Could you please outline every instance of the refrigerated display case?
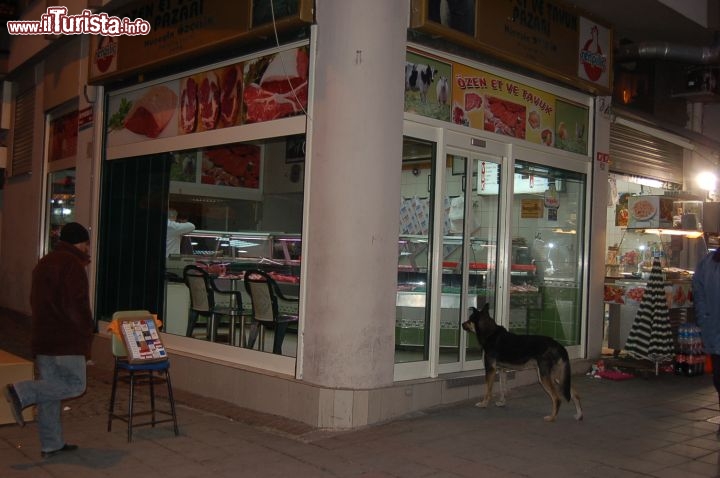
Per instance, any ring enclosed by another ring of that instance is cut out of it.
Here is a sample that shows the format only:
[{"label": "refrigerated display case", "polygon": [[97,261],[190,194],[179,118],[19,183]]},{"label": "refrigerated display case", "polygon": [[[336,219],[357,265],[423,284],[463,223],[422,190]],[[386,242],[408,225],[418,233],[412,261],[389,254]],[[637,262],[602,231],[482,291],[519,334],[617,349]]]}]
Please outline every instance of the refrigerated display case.
[{"label": "refrigerated display case", "polygon": [[261,269],[281,276],[279,282],[298,283],[300,274],[301,238],[300,234],[210,231],[197,230],[185,235],[191,246],[191,250],[183,254],[171,254],[166,261],[166,271],[181,277],[183,268],[189,264],[198,264],[206,266],[210,271],[220,276],[236,274],[251,267]]},{"label": "refrigerated display case", "polygon": [[[403,347],[421,347],[425,338],[428,265],[428,242],[426,236],[402,235],[399,240],[398,285],[396,305],[396,345]],[[461,301],[462,273],[462,238],[455,236],[444,237],[440,330],[440,347],[458,347],[461,329],[455,311],[459,309]],[[510,327],[526,329],[528,324],[527,310],[538,307],[541,302],[540,290],[537,285],[536,268],[532,263],[526,248],[521,242],[513,245],[511,272],[511,301],[516,307],[523,306],[523,317],[517,317],[517,309],[511,315]],[[481,239],[471,239],[468,285],[468,306],[482,306],[490,295],[488,289],[494,281],[488,278],[494,271],[495,245]]]}]

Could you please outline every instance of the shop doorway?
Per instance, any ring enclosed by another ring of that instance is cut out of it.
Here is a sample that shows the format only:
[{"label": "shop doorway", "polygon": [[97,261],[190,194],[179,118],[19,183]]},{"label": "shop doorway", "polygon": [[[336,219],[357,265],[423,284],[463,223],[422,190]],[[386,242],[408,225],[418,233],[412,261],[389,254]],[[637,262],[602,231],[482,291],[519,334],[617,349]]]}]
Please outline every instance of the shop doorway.
[{"label": "shop doorway", "polygon": [[395,338],[396,344],[396,380],[431,376],[460,370],[481,368],[482,352],[474,338],[467,335],[461,327],[470,306],[481,306],[489,301],[494,309],[497,295],[497,285],[505,276],[498,259],[505,249],[501,236],[502,166],[506,145],[440,131],[433,137],[434,129],[417,127],[417,136],[406,135],[404,142],[398,273]]},{"label": "shop doorway", "polygon": [[546,335],[553,338],[568,348],[571,357],[581,356],[583,341],[583,285],[586,281],[587,245],[585,236],[587,185],[587,163],[566,160],[550,155],[544,155],[532,150],[518,147],[514,149],[512,205],[510,212],[510,235],[517,256],[525,256],[521,251],[526,248],[530,261],[516,259],[511,269],[510,291],[508,308],[510,320],[506,327],[517,333]]},{"label": "shop doorway", "polygon": [[[449,204],[443,211],[443,223],[446,227],[441,241],[442,267],[441,292],[438,343],[438,371],[442,373],[465,369],[465,363],[480,360],[483,354],[474,337],[464,333],[461,324],[467,319],[469,307],[481,307],[488,302],[494,310],[497,295],[499,235],[500,231],[501,165],[502,157],[455,147],[447,147],[445,151],[451,174],[445,176],[445,189]],[[460,191],[454,190],[459,183]]]},{"label": "shop doorway", "polygon": [[452,131],[423,128],[415,124],[412,137],[406,124],[403,166],[396,317],[396,380],[437,376],[441,374],[482,368],[482,348],[461,327],[470,307],[481,307],[486,303],[499,324],[518,334],[544,334],[564,343],[572,357],[582,356],[583,347],[583,313],[587,242],[585,232],[588,163]]}]

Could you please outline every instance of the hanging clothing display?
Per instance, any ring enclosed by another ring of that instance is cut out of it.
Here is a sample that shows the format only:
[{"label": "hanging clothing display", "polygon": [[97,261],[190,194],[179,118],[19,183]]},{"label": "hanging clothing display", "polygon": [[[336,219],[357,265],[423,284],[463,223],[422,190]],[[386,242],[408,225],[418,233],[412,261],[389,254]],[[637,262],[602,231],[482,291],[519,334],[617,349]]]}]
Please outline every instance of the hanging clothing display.
[{"label": "hanging clothing display", "polygon": [[658,363],[674,358],[674,341],[669,316],[669,308],[667,302],[661,265],[659,258],[654,258],[649,280],[641,301],[634,321],[625,344],[625,351],[634,358],[645,359],[655,362],[657,374]]}]

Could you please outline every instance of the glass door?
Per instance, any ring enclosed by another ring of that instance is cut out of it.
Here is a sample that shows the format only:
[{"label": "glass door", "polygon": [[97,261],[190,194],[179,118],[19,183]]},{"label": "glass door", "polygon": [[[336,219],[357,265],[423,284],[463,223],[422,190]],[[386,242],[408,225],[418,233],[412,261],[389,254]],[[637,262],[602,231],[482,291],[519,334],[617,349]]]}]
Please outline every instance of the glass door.
[{"label": "glass door", "polygon": [[505,279],[503,254],[505,249],[501,240],[501,178],[504,159],[507,155],[507,145],[479,139],[466,135],[406,122],[403,148],[398,256],[398,274],[395,331],[395,380],[431,377],[450,372],[481,367],[481,352],[473,336],[468,338],[461,327],[470,306],[481,306],[488,301],[494,309],[498,293],[496,289]]},{"label": "glass door", "polygon": [[498,258],[501,176],[501,156],[449,147],[445,151],[449,173],[445,177],[445,192],[443,218],[444,233],[441,246],[442,268],[438,353],[438,372],[447,372],[464,369],[467,361],[481,360],[482,352],[474,338],[463,332],[461,325],[467,318],[469,307],[481,307],[488,301],[494,309],[498,279]]},{"label": "glass door", "polygon": [[[588,163],[541,155],[537,152],[516,147],[515,152],[512,205],[511,210],[511,231],[513,242],[519,244],[515,254],[526,259],[521,262],[530,264],[527,276],[522,276],[523,269],[513,269],[510,299],[510,330],[517,333],[546,335],[565,345],[572,356],[579,356],[582,350],[583,284],[585,280],[587,262],[585,228]],[[523,279],[534,275],[532,283]]]},{"label": "glass door", "polygon": [[410,377],[425,376],[429,373],[431,317],[432,262],[434,195],[435,188],[433,180],[436,174],[437,142],[432,140],[431,135],[422,131],[415,131],[415,136],[405,135],[403,143],[403,149],[398,252],[398,264],[395,335],[395,364],[403,364],[405,374],[409,373]]}]

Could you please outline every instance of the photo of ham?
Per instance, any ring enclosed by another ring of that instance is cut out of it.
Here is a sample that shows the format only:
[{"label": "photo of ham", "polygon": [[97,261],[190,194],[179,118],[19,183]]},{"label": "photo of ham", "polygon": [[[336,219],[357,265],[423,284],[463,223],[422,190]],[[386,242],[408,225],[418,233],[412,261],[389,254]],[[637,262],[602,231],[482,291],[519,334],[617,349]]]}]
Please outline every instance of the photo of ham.
[{"label": "photo of ham", "polygon": [[131,107],[124,120],[123,124],[124,128],[134,133],[145,136],[149,138],[156,138],[163,132],[173,116],[177,106],[177,94],[165,85],[157,85],[150,88],[138,99],[133,102]]},{"label": "photo of ham", "polygon": [[182,134],[186,134],[239,125],[240,98],[242,87],[242,64],[235,64],[218,69],[193,75],[180,80],[180,99],[178,121],[178,131]]},{"label": "photo of ham", "polygon": [[236,64],[221,69],[219,73],[220,83],[220,122],[222,127],[228,127],[238,124],[240,105],[240,100],[242,92],[242,64]]},{"label": "photo of ham", "polygon": [[218,78],[214,71],[209,71],[203,75],[198,91],[198,99],[199,131],[214,130],[218,123],[220,107],[220,90]]},{"label": "photo of ham", "polygon": [[308,76],[309,58],[307,48],[302,47],[259,58],[246,64],[244,70],[244,87],[242,95],[243,100],[244,122],[249,123],[262,122],[302,114],[307,106],[308,90]]},{"label": "photo of ham", "polygon": [[178,123],[179,131],[183,133],[190,133],[195,132],[197,125],[198,99],[198,85],[194,77],[190,76],[181,80],[180,85],[180,113],[178,116]]}]

